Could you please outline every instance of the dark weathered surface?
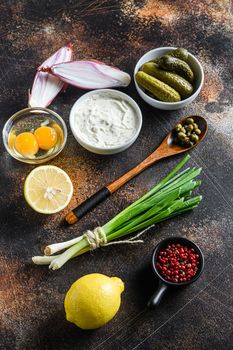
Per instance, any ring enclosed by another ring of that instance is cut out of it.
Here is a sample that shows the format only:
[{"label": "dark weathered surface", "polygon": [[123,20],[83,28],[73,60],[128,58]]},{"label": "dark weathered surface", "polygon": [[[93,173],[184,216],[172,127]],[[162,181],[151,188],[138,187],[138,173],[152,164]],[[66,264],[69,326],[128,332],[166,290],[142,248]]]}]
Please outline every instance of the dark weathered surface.
[{"label": "dark weathered surface", "polygon": [[[233,52],[232,29],[233,21],[229,0],[189,1],[107,1],[72,1],[52,0],[30,1],[2,0],[0,6],[1,32],[0,41],[0,94],[1,128],[10,115],[27,104],[27,90],[31,85],[36,67],[54,51],[67,42],[72,42],[79,58],[95,58],[118,66],[131,73],[138,58],[150,48],[170,45],[186,47],[200,59],[204,66],[206,77],[205,85],[200,97],[190,106],[180,111],[164,112],[153,109],[143,103],[137,94],[133,83],[124,91],[137,100],[142,110],[144,118],[142,131],[136,143],[128,150],[115,156],[103,157],[92,154],[79,147],[70,132],[66,149],[50,163],[60,166],[71,176],[75,189],[73,200],[65,211],[53,216],[42,216],[32,211],[27,205],[23,197],[23,186],[25,177],[33,167],[19,163],[7,154],[1,141],[0,165],[1,169],[0,201],[1,205],[1,326],[0,349],[34,349],[146,349],[230,349],[233,341],[232,334],[232,242],[231,237],[233,228],[232,217],[233,192],[232,179],[233,130],[232,115],[232,60]],[[192,152],[191,165],[203,166],[201,191],[204,197],[202,204],[192,213],[161,224],[146,235],[144,245],[134,246],[109,247],[77,258],[56,272],[51,272],[45,267],[31,266],[30,257],[39,253],[41,246],[46,243],[70,238],[86,229],[105,222],[162,178],[177,162],[179,158],[164,161],[145,172],[125,186],[76,225],[67,229],[62,226],[62,219],[71,208],[101,187],[138,163],[156,147],[178,118],[192,113],[200,114],[206,117],[209,123],[209,132],[205,142]],[[206,267],[201,279],[189,288],[167,294],[158,309],[152,312],[145,309],[146,302],[156,285],[149,266],[151,252],[155,244],[163,238],[179,234],[191,238],[200,245],[206,257]],[[105,327],[96,331],[82,331],[65,320],[63,308],[64,296],[71,283],[81,276],[94,271],[120,277],[126,282],[120,313]],[[50,107],[63,116],[67,124],[70,107],[83,92],[70,87],[66,94],[61,94]]]}]

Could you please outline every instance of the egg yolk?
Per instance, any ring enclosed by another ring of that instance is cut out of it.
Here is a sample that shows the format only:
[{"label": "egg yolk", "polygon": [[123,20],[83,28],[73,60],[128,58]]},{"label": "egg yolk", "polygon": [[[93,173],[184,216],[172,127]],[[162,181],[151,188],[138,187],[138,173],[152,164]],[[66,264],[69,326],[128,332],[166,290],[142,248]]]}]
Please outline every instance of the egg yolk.
[{"label": "egg yolk", "polygon": [[22,132],[24,133],[20,133],[15,139],[14,146],[17,152],[26,157],[29,157],[35,155],[38,151],[39,149],[37,141],[34,135],[30,132]]},{"label": "egg yolk", "polygon": [[55,145],[57,141],[57,134],[55,130],[51,127],[46,126],[42,126],[42,127],[37,128],[34,133],[36,139],[39,146],[42,150],[48,150],[55,146]]}]

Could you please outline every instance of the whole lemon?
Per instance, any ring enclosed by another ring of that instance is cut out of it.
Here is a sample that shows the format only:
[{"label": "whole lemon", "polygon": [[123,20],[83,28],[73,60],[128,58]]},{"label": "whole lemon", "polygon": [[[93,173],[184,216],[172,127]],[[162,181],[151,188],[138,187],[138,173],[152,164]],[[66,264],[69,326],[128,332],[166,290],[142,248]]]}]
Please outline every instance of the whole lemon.
[{"label": "whole lemon", "polygon": [[95,329],[104,325],[112,319],[119,309],[121,301],[121,294],[124,290],[124,284],[120,278],[114,277],[109,277],[103,274],[93,273],[94,274],[89,274],[82,277],[72,284],[65,297],[64,304],[66,315],[66,319],[83,329]]}]

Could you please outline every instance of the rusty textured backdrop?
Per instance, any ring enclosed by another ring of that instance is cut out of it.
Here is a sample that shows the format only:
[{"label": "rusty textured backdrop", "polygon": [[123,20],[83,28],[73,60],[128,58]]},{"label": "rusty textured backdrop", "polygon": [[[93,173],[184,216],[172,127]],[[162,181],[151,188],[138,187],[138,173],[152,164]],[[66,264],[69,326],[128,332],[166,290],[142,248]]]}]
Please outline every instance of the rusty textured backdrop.
[{"label": "rusty textured backdrop", "polygon": [[[230,349],[233,342],[232,333],[233,306],[232,301],[232,220],[233,188],[232,184],[233,156],[233,93],[232,89],[233,19],[230,0],[185,1],[181,0],[117,0],[79,0],[33,0],[29,1],[2,0],[0,4],[0,118],[1,128],[10,115],[27,105],[27,91],[32,83],[36,67],[55,50],[72,41],[77,58],[94,58],[116,65],[132,74],[136,62],[147,50],[161,46],[185,46],[201,60],[205,71],[205,85],[199,98],[188,107],[180,111],[164,112],[149,107],[138,97],[133,83],[124,90],[138,102],[143,112],[144,122],[140,136],[131,148],[120,154],[108,157],[93,155],[79,146],[69,131],[68,143],[63,152],[50,163],[67,170],[74,184],[75,192],[69,207],[64,211],[54,216],[42,216],[32,211],[27,205],[23,197],[24,179],[33,167],[16,161],[7,154],[1,141],[0,148],[1,184],[0,189],[1,221],[0,229],[1,255],[1,325],[0,348],[22,350],[31,349],[111,349],[115,350],[126,349],[190,349]],[[43,244],[76,236],[87,228],[102,224],[150,188],[170,170],[180,158],[166,160],[156,165],[139,176],[90,213],[75,226],[67,228],[63,226],[63,217],[71,208],[101,187],[138,163],[160,143],[166,133],[179,118],[193,113],[205,116],[209,124],[209,132],[205,142],[192,152],[191,165],[203,166],[201,191],[205,199],[194,212],[161,224],[145,236],[145,245],[110,247],[77,258],[56,272],[51,272],[45,267],[32,266],[30,257],[39,253]],[[120,277],[126,282],[120,312],[106,327],[96,331],[82,331],[65,320],[63,306],[64,296],[71,283],[81,276],[94,271]],[[202,278],[189,288],[167,294],[159,307],[153,311],[146,310],[145,306],[157,283],[151,274],[149,263],[151,252],[156,243],[165,237],[178,234],[192,239],[203,248],[206,259],[206,266]],[[59,95],[50,107],[63,116],[67,124],[71,106],[83,92],[70,87],[67,92]]]}]

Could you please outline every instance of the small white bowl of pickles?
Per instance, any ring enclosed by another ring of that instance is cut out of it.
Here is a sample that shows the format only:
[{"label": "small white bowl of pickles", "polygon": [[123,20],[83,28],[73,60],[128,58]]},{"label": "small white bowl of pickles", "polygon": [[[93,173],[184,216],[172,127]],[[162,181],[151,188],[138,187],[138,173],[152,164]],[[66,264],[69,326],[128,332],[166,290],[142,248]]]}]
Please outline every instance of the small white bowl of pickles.
[{"label": "small white bowl of pickles", "polygon": [[134,72],[134,78],[136,89],[143,100],[153,107],[164,110],[176,110],[185,107],[197,98],[202,88],[204,80],[204,72],[201,64],[198,59],[184,48],[168,47],[161,47],[150,51],[143,55],[136,64]]}]

